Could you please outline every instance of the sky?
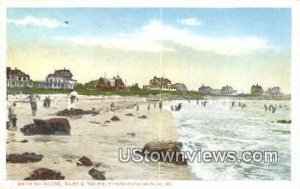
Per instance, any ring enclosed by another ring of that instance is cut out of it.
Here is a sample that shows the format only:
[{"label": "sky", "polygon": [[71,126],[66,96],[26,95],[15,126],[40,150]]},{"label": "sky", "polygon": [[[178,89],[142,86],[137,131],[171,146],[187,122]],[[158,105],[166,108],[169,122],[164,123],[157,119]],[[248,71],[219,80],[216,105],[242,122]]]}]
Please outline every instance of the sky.
[{"label": "sky", "polygon": [[265,89],[279,85],[284,93],[290,93],[291,55],[291,14],[290,9],[271,8],[8,8],[7,13],[7,46],[8,66],[19,68],[30,75],[33,80],[44,80],[47,75],[56,69],[69,68],[78,82],[83,83],[105,76],[112,77],[118,74],[125,80],[127,85],[137,83],[141,86],[148,84],[149,80],[155,76],[163,76],[168,78],[174,83],[183,83],[191,90],[196,90],[203,84],[216,88],[220,88],[225,85],[229,85],[241,92],[248,92],[253,84],[259,83]]}]

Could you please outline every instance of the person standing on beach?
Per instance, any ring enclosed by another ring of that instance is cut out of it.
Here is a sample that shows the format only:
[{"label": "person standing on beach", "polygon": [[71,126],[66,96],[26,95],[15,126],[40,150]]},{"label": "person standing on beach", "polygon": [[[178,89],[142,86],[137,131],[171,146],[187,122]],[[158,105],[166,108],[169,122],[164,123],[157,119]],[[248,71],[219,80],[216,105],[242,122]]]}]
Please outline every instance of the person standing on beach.
[{"label": "person standing on beach", "polygon": [[9,105],[8,114],[9,122],[9,126],[12,126],[16,131],[17,127],[16,125],[17,121],[17,117],[15,113],[15,111],[16,103],[14,102],[10,107]]},{"label": "person standing on beach", "polygon": [[50,108],[51,100],[50,96],[47,96],[47,107]]},{"label": "person standing on beach", "polygon": [[43,104],[43,105],[45,108],[49,108],[50,106],[51,101],[50,96],[46,96],[48,97],[45,97]]},{"label": "person standing on beach", "polygon": [[75,102],[79,101],[78,100],[78,93],[75,91],[74,91],[69,94],[67,100],[68,98],[68,102],[67,109],[70,110],[75,108]]},{"label": "person standing on beach", "polygon": [[47,108],[47,96],[44,100],[43,105],[43,107]]},{"label": "person standing on beach", "polygon": [[268,107],[265,103],[264,105],[265,111],[269,110],[268,109]]},{"label": "person standing on beach", "polygon": [[162,100],[161,102],[160,100],[159,105],[160,111],[162,108]]},{"label": "person standing on beach", "polygon": [[137,103],[136,110],[137,111],[139,111],[139,105]]},{"label": "person standing on beach", "polygon": [[36,97],[33,96],[30,100],[31,108],[33,117],[34,116],[36,116],[37,108],[37,101]]}]

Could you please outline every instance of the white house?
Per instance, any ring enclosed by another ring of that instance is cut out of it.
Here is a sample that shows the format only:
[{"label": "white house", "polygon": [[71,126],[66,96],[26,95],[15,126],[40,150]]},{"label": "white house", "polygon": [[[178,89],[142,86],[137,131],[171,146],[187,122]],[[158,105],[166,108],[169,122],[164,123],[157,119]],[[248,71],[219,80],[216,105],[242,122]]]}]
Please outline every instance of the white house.
[{"label": "white house", "polygon": [[29,75],[16,68],[14,69],[9,68],[11,67],[7,67],[6,71],[7,79],[7,86],[8,88],[25,87],[32,87],[33,84],[31,79]]},{"label": "white house", "polygon": [[69,72],[71,71],[64,68],[65,69],[59,70],[54,70],[56,71],[52,74],[50,74],[46,77],[45,88],[62,89],[73,89],[77,82],[76,80],[72,79],[73,76],[71,72]]}]

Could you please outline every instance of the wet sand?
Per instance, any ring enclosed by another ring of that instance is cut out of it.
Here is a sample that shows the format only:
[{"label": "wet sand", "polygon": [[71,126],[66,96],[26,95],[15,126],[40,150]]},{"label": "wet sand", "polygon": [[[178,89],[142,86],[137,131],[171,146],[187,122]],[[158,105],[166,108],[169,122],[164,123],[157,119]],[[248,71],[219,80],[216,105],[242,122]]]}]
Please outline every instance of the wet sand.
[{"label": "wet sand", "polygon": [[[158,109],[158,103],[154,109],[154,102],[147,102],[144,98],[130,97],[97,97],[79,96],[79,100],[75,108],[90,110],[93,108],[100,111],[100,115],[85,115],[81,117],[68,118],[71,126],[71,136],[65,136],[44,135],[24,136],[19,129],[25,125],[33,122],[33,118],[28,100],[17,99],[10,96],[8,102],[17,101],[16,113],[18,117],[18,131],[7,131],[7,154],[16,153],[32,152],[45,155],[43,160],[37,163],[17,164],[7,163],[7,180],[22,180],[30,175],[32,171],[38,168],[47,168],[59,171],[69,180],[92,180],[88,173],[90,168],[75,165],[77,161],[81,156],[85,156],[93,161],[102,163],[98,170],[105,171],[106,178],[110,180],[121,179],[162,179],[186,180],[195,179],[188,166],[184,166],[162,163],[121,163],[118,158],[118,149],[135,148],[141,148],[147,143],[151,141],[162,140],[167,140],[178,141],[178,135],[173,117],[170,112]],[[41,100],[38,103],[38,109],[36,118],[53,118],[55,113],[66,108],[66,95],[56,95],[55,103],[53,101],[49,109],[42,107],[44,96],[41,96]],[[122,120],[109,123],[103,123],[110,118],[115,115]],[[139,112],[134,108],[127,107],[139,103]],[[114,101],[116,110],[110,111],[110,105]],[[29,141],[27,143],[13,142],[14,141],[20,141],[25,139]],[[146,115],[147,119],[139,119],[138,116]],[[128,113],[132,113],[134,116],[124,116]],[[134,137],[126,133],[135,133]],[[150,110],[146,110],[150,103]]]}]

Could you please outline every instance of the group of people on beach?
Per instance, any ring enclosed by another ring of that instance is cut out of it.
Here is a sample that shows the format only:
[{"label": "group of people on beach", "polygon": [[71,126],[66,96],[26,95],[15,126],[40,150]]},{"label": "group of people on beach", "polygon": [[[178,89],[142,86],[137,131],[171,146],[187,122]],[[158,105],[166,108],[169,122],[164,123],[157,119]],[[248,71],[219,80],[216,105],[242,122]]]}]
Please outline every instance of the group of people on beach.
[{"label": "group of people on beach", "polygon": [[182,107],[182,103],[180,103],[176,105],[175,106],[171,105],[171,111],[180,111]]},{"label": "group of people on beach", "polygon": [[[244,108],[247,107],[247,103],[238,102],[237,105],[238,103],[238,107]],[[236,102],[234,101],[232,101],[231,106],[234,107],[235,107]]]},{"label": "group of people on beach", "polygon": [[[17,116],[15,111],[16,107],[16,102],[11,103],[13,104],[7,106],[7,111],[8,111],[7,115],[6,128],[8,129],[12,129],[16,130],[17,128]],[[25,98],[30,100],[29,101],[31,109],[32,116],[35,117],[38,109],[38,100],[42,99],[41,98],[40,96],[35,94],[32,94],[28,96]],[[74,91],[67,95],[67,109],[69,110],[75,108],[75,104],[78,100],[78,93]],[[48,108],[50,108],[51,100],[50,96],[46,96],[43,102],[43,107]]]},{"label": "group of people on beach", "polygon": [[265,103],[264,105],[265,111],[272,111],[270,112],[275,113],[277,109],[277,105],[275,104],[276,105],[270,104],[268,107]]},{"label": "group of people on beach", "polygon": [[[243,108],[247,107],[247,103],[238,102],[232,101],[230,105],[231,109],[232,108],[237,106]],[[182,107],[182,103],[178,103],[177,105],[171,105],[170,107],[171,111],[180,111]],[[201,100],[201,105],[204,107],[206,107],[209,101],[207,100]],[[196,102],[197,105],[199,105],[199,99],[197,99]],[[189,103],[191,103],[191,101],[189,100],[186,101]],[[224,100],[223,105],[225,105],[225,101]]]},{"label": "group of people on beach", "polygon": [[[162,109],[162,101],[159,101],[158,105],[160,110]],[[139,104],[136,104],[136,111],[139,111],[140,109],[140,108]],[[149,104],[148,103],[147,110],[150,110],[151,109],[151,105]],[[154,109],[156,109],[156,104],[158,103],[154,103],[153,106]]]}]

